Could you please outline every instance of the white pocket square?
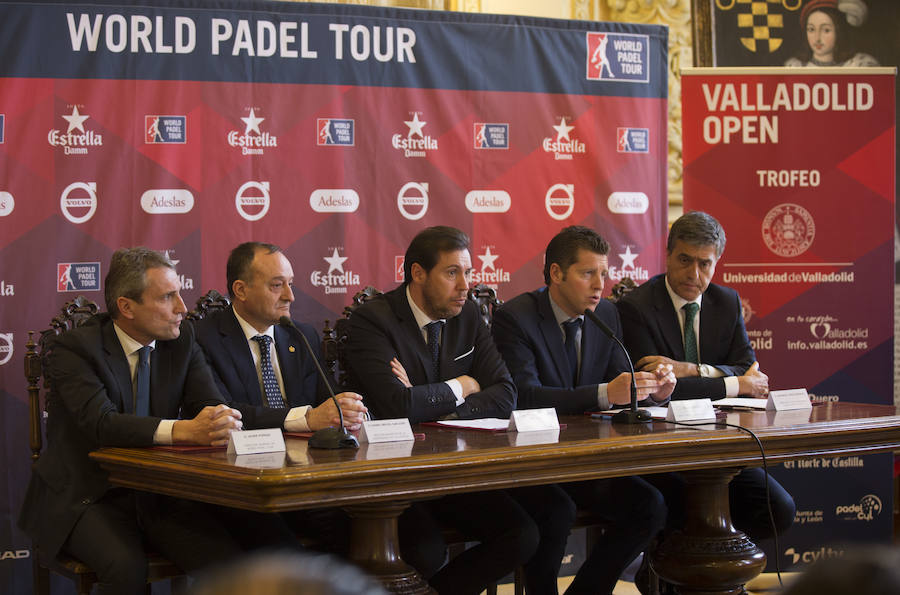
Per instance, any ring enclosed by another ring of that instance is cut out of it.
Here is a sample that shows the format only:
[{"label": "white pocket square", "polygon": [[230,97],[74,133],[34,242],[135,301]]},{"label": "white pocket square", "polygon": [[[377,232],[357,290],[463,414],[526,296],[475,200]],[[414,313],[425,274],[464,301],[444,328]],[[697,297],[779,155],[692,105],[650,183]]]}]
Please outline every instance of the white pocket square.
[{"label": "white pocket square", "polygon": [[475,348],[474,344],[467,352],[456,357],[453,361],[458,361],[467,356],[473,353]]}]

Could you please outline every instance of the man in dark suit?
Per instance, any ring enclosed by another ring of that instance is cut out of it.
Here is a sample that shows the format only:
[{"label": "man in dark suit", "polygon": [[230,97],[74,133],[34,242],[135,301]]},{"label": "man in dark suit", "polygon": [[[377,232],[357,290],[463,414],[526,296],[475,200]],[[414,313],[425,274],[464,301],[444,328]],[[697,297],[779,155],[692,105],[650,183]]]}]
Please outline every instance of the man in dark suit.
[{"label": "man in dark suit", "polygon": [[[368,406],[380,418],[407,418],[413,423],[452,418],[508,417],[516,404],[516,389],[473,302],[467,299],[468,279],[472,268],[467,235],[451,227],[432,227],[421,232],[410,242],[404,261],[405,284],[360,306],[349,319],[349,338],[346,352],[351,386],[357,387],[367,396]],[[428,580],[439,593],[455,594],[476,593],[525,562],[526,581],[539,575],[552,578],[553,588],[574,512],[561,492],[539,487],[532,489],[527,512],[503,490],[449,496],[422,503],[429,516],[424,515],[419,529],[435,535],[434,519],[461,531],[467,540],[481,543],[457,557]],[[533,593],[546,593],[550,591],[527,587]]]},{"label": "man in dark suit", "polygon": [[[197,340],[206,354],[219,390],[230,404],[241,411],[246,428],[282,428],[288,431],[303,432],[340,424],[339,416],[313,361],[296,329],[278,324],[282,316],[290,317],[290,308],[294,298],[292,289],[293,273],[291,265],[278,246],[256,242],[246,242],[231,251],[226,267],[226,276],[232,307],[211,314],[197,323]],[[346,425],[352,429],[358,428],[366,409],[359,394],[347,392],[337,395]],[[294,320],[295,326],[303,333],[315,352],[319,352],[319,337],[311,325]],[[270,371],[274,375],[275,385],[267,381]]]},{"label": "man in dark suit", "polygon": [[19,523],[49,557],[64,549],[89,565],[99,575],[99,593],[136,593],[144,590],[147,570],[144,549],[145,542],[189,572],[236,555],[240,549],[221,525],[209,516],[203,504],[111,487],[103,470],[88,457],[89,452],[104,446],[150,446],[154,444],[225,444],[231,431],[241,428],[240,413],[224,405],[189,325],[180,326],[186,310],[179,293],[180,283],[173,264],[167,257],[143,247],[115,252],[104,284],[107,313],[98,315],[79,328],[66,332],[52,345],[47,372],[53,394],[48,405],[47,448],[35,466]]},{"label": "man in dark suit", "polygon": [[[740,395],[763,398],[768,395],[768,377],[761,372],[745,329],[739,296],[735,290],[711,283],[716,265],[724,251],[726,239],[724,230],[716,219],[704,212],[689,212],[673,223],[667,241],[666,274],[654,277],[617,302],[623,325],[624,341],[639,369],[645,370],[662,364],[672,365],[678,381],[672,399],[717,398]],[[766,478],[762,468],[745,468],[730,483],[731,513],[735,526],[757,539],[773,535],[766,494]],[[682,482],[679,473],[648,477],[664,492],[669,507],[669,526],[679,526],[682,519]],[[793,523],[795,509],[793,499],[771,476],[768,481],[776,532],[781,533]]]},{"label": "man in dark suit", "polygon": [[[630,404],[630,378],[627,360],[620,347],[584,316],[585,309],[592,311],[620,337],[621,329],[615,306],[601,297],[608,272],[608,243],[596,232],[586,227],[572,226],[561,230],[548,244],[545,257],[544,276],[546,287],[519,296],[507,302],[494,315],[492,330],[498,349],[509,367],[517,388],[521,408],[555,408],[561,414],[576,414]],[[639,477],[567,483],[562,486],[580,508],[587,509],[604,518],[604,536],[589,554],[566,593],[611,593],[621,573],[663,526],[666,514],[665,505],[658,491]],[[667,365],[651,371],[637,372],[635,379],[640,399],[665,402],[676,382]]]},{"label": "man in dark suit", "polygon": [[[296,329],[278,324],[282,316],[290,317],[290,308],[294,298],[292,286],[294,276],[291,264],[278,246],[259,242],[245,242],[233,249],[226,263],[226,278],[232,305],[226,309],[214,312],[196,323],[197,341],[203,349],[219,390],[231,407],[239,409],[246,428],[279,428],[292,432],[314,431],[341,423],[336,408],[311,356]],[[236,536],[245,547],[298,547],[293,534],[298,533],[314,538],[319,546],[335,552],[346,553],[349,530],[346,515],[340,510],[299,511],[276,515],[253,513],[217,507],[216,515],[235,532]],[[345,427],[357,429],[366,411],[360,395],[350,392],[335,395],[341,406]],[[320,352],[318,335],[310,325],[294,321],[316,353]]]}]

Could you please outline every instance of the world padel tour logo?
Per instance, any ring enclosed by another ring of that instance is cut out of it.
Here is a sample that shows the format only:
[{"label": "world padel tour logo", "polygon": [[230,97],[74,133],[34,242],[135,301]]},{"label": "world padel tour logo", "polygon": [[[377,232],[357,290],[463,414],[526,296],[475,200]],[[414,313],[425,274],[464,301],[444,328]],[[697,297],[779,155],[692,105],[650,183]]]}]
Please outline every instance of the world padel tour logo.
[{"label": "world padel tour logo", "polygon": [[49,130],[47,138],[49,144],[54,147],[63,147],[64,155],[81,155],[88,154],[89,148],[102,146],[103,142],[102,136],[89,129],[85,130],[85,123],[91,116],[79,113],[79,105],[71,105],[71,114],[62,114],[61,116],[67,123],[65,133],[60,129],[53,129]]},{"label": "world padel tour logo", "polygon": [[499,254],[493,254],[491,250],[492,246],[484,246],[484,250],[482,254],[476,254],[477,258],[481,261],[481,266],[480,270],[473,270],[472,274],[471,283],[476,284],[482,283],[493,286],[496,290],[498,283],[506,283],[510,281],[510,274],[497,264]]},{"label": "world padel tour logo", "polygon": [[322,146],[355,146],[355,123],[353,119],[321,118],[317,118],[317,145]]},{"label": "world padel tour logo", "polygon": [[639,283],[648,280],[650,276],[649,270],[635,263],[640,254],[637,252],[632,252],[630,245],[626,245],[624,252],[616,254],[621,260],[621,267],[610,266],[608,273],[610,280],[617,282],[622,280],[623,278],[628,277]]},{"label": "world padel tour logo", "polygon": [[565,117],[561,117],[559,125],[553,125],[552,127],[556,132],[555,140],[552,136],[543,139],[542,147],[545,152],[554,154],[554,159],[559,160],[572,160],[575,154],[584,154],[586,151],[585,143],[577,139],[573,133],[575,126],[567,124]]},{"label": "world padel tour logo", "polygon": [[473,129],[475,149],[509,149],[509,123],[482,123],[476,122]]},{"label": "world padel tour logo", "polygon": [[241,217],[249,221],[255,221],[260,219],[265,216],[269,209],[270,203],[270,196],[269,192],[270,184],[268,181],[256,182],[258,181],[248,181],[241,186],[238,190],[235,197],[235,205],[237,210]]},{"label": "world padel tour logo", "polygon": [[60,205],[61,211],[65,218],[71,222],[77,224],[83,223],[91,219],[96,212],[98,204],[97,192],[97,186],[96,182],[74,182],[66,187],[63,191],[60,198]]},{"label": "world padel tour logo", "polygon": [[591,80],[598,80],[624,82],[641,82],[645,83],[649,81],[649,39],[647,35],[602,32],[586,32],[586,79]]},{"label": "world padel tour logo", "polygon": [[145,115],[144,120],[144,128],[145,144],[186,144],[186,116],[160,115]]},{"label": "world padel tour logo", "polygon": [[649,129],[645,128],[633,128],[617,127],[616,146],[617,153],[649,153]]},{"label": "world padel tour logo", "polygon": [[278,146],[278,141],[277,136],[271,134],[267,131],[262,131],[260,125],[267,119],[256,115],[257,108],[249,108],[249,116],[240,118],[245,124],[243,134],[237,130],[231,130],[227,136],[227,141],[229,145],[236,148],[240,146],[242,155],[263,155],[266,148],[274,148]]},{"label": "world padel tour logo", "polygon": [[338,251],[338,247],[333,247],[331,256],[321,257],[328,265],[328,271],[313,271],[310,276],[310,283],[315,287],[323,287],[326,294],[346,294],[348,286],[359,286],[360,282],[359,275],[350,270],[344,270],[344,265],[348,258],[347,256],[341,256]]},{"label": "world padel tour logo", "polygon": [[405,157],[426,157],[428,151],[438,150],[438,141],[430,136],[424,133],[423,129],[427,122],[419,119],[419,112],[411,112],[413,115],[412,119],[404,122],[408,129],[405,138],[400,134],[394,134],[392,137],[392,147],[398,150],[402,150]]},{"label": "world padel tour logo", "polygon": [[58,263],[57,268],[57,292],[85,291],[100,291],[100,262],[85,262],[83,263]]}]

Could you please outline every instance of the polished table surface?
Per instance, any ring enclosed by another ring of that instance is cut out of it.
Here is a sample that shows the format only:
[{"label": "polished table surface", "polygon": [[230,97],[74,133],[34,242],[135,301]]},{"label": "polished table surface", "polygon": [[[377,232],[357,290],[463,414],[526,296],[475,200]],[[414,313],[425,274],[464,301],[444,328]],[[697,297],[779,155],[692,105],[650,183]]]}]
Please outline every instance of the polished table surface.
[{"label": "polished table surface", "polygon": [[[396,519],[409,502],[453,493],[661,472],[684,471],[689,483],[686,498],[691,503],[684,533],[666,541],[650,557],[661,576],[680,586],[682,593],[741,593],[741,585],[763,570],[766,555],[731,525],[727,494],[727,482],[742,467],[763,465],[757,442],[741,429],[710,424],[692,428],[656,421],[651,424],[628,426],[586,416],[560,417],[565,427],[558,432],[495,433],[414,427],[426,437],[412,442],[362,445],[359,450],[309,450],[305,439],[286,437],[287,452],[236,457],[223,451],[182,452],[149,448],[103,448],[90,455],[109,471],[112,484],[266,513],[327,506],[344,506],[355,519],[351,557],[381,579],[392,592],[428,593],[428,586],[400,559],[396,542]],[[762,442],[768,464],[816,456],[859,454],[900,449],[900,413],[894,406],[830,403],[805,411],[773,412],[769,411],[731,412],[719,420],[751,429]]]},{"label": "polished table surface", "polygon": [[[246,455],[237,461],[222,450],[202,452],[176,452],[154,449],[104,448],[90,455],[110,472],[113,484],[235,507],[269,512],[387,500],[416,500],[449,493],[598,478],[715,467],[758,466],[763,462],[758,448],[751,436],[737,428],[686,428],[659,421],[647,425],[625,426],[586,417],[562,417],[558,439],[545,433],[496,433],[417,427],[413,430],[427,434],[423,441],[362,445],[359,450],[309,450],[305,439],[288,437],[286,455]],[[775,463],[796,458],[890,450],[900,447],[900,414],[895,407],[841,403],[816,406],[809,412],[729,412],[727,421],[752,429],[764,444],[767,461]]]}]

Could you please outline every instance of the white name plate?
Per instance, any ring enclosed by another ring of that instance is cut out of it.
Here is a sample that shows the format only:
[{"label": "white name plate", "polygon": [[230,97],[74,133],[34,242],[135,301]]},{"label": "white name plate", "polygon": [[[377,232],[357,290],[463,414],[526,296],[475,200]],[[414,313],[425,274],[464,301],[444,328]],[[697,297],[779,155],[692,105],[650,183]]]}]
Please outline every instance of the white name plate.
[{"label": "white name plate", "polygon": [[516,410],[512,412],[507,430],[510,431],[523,432],[549,430],[559,430],[559,423],[555,408],[544,408],[542,409],[536,409]]},{"label": "white name plate", "polygon": [[506,433],[510,446],[527,446],[543,444],[554,444],[559,442],[560,429],[545,430],[525,432],[510,432]]},{"label": "white name plate", "polygon": [[414,444],[414,441],[393,441],[395,442],[377,443],[369,443],[365,448],[364,453],[365,459],[369,460],[399,458],[407,457],[411,455]]},{"label": "white name plate", "polygon": [[785,411],[791,410],[810,409],[813,407],[807,391],[804,387],[800,389],[794,389],[771,391],[766,404],[766,410]]},{"label": "white name plate", "polygon": [[685,422],[686,421],[715,420],[715,413],[710,398],[697,399],[670,401],[666,418],[667,421]]},{"label": "white name plate", "polygon": [[233,464],[240,467],[255,469],[267,469],[280,468],[284,466],[286,457],[286,452],[269,452],[265,453],[244,455],[233,455],[228,457]]},{"label": "white name plate", "polygon": [[415,440],[408,418],[400,418],[398,419],[372,420],[363,422],[358,437],[359,443],[379,443],[386,442],[411,441]]},{"label": "white name plate", "polygon": [[230,434],[227,450],[228,454],[243,455],[285,451],[286,449],[281,429],[277,428],[271,428],[269,429],[237,431]]}]

